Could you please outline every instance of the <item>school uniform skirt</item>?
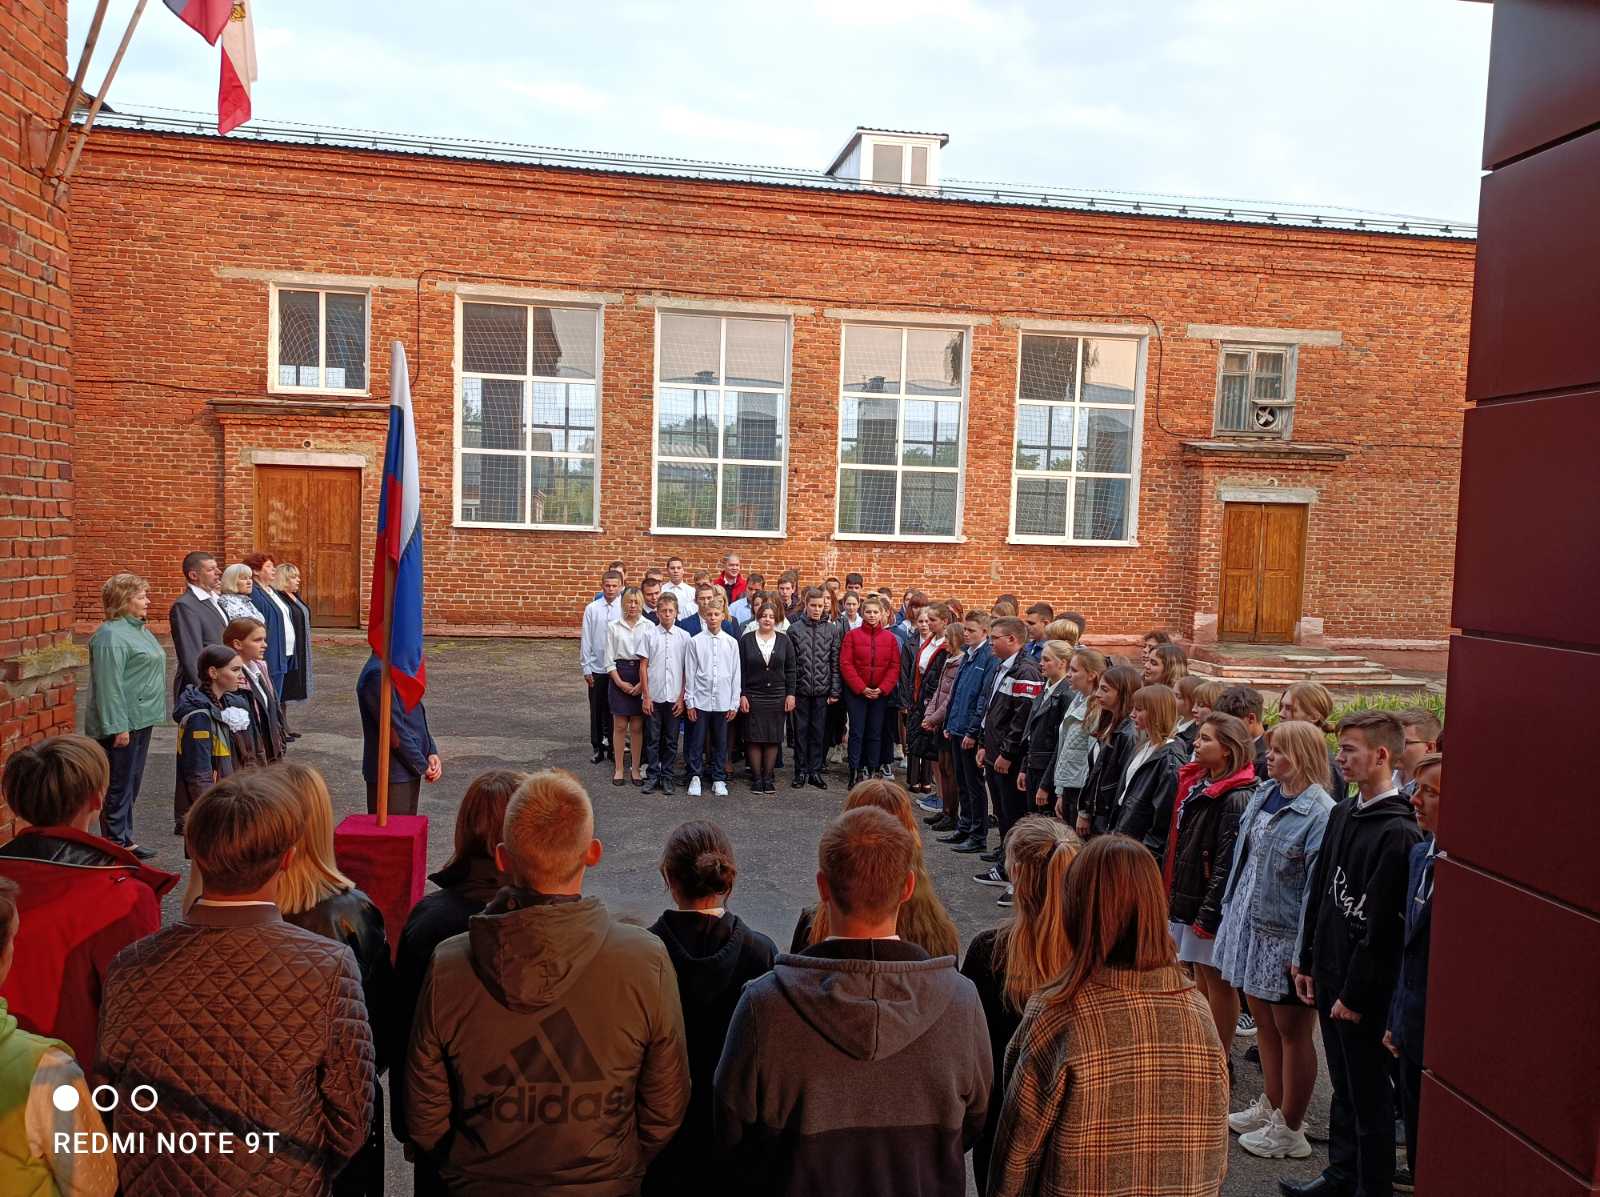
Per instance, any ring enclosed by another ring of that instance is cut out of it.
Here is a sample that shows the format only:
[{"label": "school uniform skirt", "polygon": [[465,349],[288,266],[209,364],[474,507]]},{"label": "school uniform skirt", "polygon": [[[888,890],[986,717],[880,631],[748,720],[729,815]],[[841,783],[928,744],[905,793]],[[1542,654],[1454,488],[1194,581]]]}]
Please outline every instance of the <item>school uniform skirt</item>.
[{"label": "school uniform skirt", "polygon": [[747,743],[760,744],[778,744],[783,742],[786,722],[784,709],[785,695],[780,692],[772,695],[748,693],[744,696],[748,700],[749,710],[746,737]]},{"label": "school uniform skirt", "polygon": [[[608,686],[608,700],[612,715],[625,717],[642,716],[642,695],[625,693],[619,686]],[[616,673],[627,685],[637,685],[640,679],[640,664],[638,659],[618,659],[615,664]]]}]

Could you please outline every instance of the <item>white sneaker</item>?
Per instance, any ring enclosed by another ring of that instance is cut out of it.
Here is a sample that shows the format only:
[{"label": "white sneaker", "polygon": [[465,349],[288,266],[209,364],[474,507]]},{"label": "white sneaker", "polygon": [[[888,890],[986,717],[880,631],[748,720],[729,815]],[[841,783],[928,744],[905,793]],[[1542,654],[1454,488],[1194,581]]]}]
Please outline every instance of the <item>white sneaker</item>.
[{"label": "white sneaker", "polygon": [[1276,1114],[1265,1094],[1260,1094],[1252,1105],[1242,1110],[1230,1114],[1227,1119],[1230,1130],[1237,1134],[1243,1134],[1258,1131],[1269,1125]]},{"label": "white sneaker", "polygon": [[721,781],[714,781],[712,784],[712,791],[714,796],[728,796],[729,791],[725,783]]},{"label": "white sneaker", "polygon": [[1303,1131],[1287,1128],[1280,1111],[1273,1111],[1271,1119],[1267,1125],[1259,1130],[1241,1135],[1239,1139],[1240,1147],[1252,1154],[1262,1158],[1273,1159],[1289,1158],[1302,1159],[1312,1155],[1312,1148]]},{"label": "white sneaker", "polygon": [[1257,1033],[1256,1022],[1251,1014],[1247,1011],[1241,1011],[1236,1020],[1236,1036],[1247,1037],[1254,1037]]},{"label": "white sneaker", "polygon": [[693,797],[699,797],[702,793],[702,786],[700,777],[697,775],[691,777],[688,783],[687,792],[688,796]]}]

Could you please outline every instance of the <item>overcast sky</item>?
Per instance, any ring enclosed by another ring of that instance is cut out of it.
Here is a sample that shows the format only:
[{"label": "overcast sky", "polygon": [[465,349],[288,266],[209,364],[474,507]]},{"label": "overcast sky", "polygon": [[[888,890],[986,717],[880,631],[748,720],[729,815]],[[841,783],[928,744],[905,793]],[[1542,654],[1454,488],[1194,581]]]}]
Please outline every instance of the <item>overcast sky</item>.
[{"label": "overcast sky", "polygon": [[[944,178],[1322,204],[1466,221],[1476,214],[1491,6],[1454,0],[1069,0],[804,0],[778,5],[712,0],[484,0],[446,5],[435,0],[260,0],[254,7],[260,78],[253,93],[255,119],[311,122],[391,131],[823,169],[857,124],[948,133]],[[161,106],[215,113],[219,53],[152,0],[108,99],[113,106]],[[87,85],[97,86],[135,0],[114,0]],[[71,61],[75,64],[95,3],[71,0]]]}]

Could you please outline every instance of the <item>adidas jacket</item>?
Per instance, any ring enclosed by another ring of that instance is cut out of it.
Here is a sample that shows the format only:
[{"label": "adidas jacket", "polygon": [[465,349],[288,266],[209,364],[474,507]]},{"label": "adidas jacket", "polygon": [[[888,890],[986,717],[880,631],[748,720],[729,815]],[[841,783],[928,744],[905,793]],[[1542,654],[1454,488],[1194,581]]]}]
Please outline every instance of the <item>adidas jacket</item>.
[{"label": "adidas jacket", "polygon": [[411,1033],[405,1080],[408,1137],[426,1153],[454,1197],[522,1192],[569,1197],[624,1197],[638,1192],[648,1163],[676,1133],[688,1107],[690,1078],[677,978],[661,940],[643,928],[615,922],[599,899],[550,897],[507,887],[459,934],[438,946],[424,983]]}]

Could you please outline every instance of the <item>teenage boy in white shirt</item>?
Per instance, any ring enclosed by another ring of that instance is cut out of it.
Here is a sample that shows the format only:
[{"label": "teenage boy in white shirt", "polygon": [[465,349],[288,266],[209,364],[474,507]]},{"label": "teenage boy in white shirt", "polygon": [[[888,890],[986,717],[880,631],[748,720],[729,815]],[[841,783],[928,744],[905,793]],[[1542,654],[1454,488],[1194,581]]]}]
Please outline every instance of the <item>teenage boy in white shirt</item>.
[{"label": "teenage boy in white shirt", "polygon": [[657,625],[642,640],[639,647],[645,730],[645,750],[649,779],[641,791],[671,794],[674,786],[673,767],[677,756],[679,732],[684,709],[685,668],[691,637],[680,627],[676,626],[677,602],[675,595],[663,591],[658,598],[656,609]]},{"label": "teenage boy in white shirt", "polygon": [[702,604],[703,629],[691,639],[686,653],[684,698],[688,722],[687,753],[689,774],[688,795],[698,798],[702,791],[702,778],[709,775],[714,796],[727,796],[726,769],[728,726],[737,715],[741,678],[737,640],[722,629],[726,606],[719,592],[708,597]]},{"label": "teenage boy in white shirt", "polygon": [[601,763],[610,756],[611,720],[608,691],[609,679],[604,663],[608,624],[621,618],[621,606],[617,599],[624,583],[620,570],[610,569],[603,575],[601,595],[587,605],[584,611],[580,641],[580,661],[585,683],[589,689],[591,746],[593,750],[592,763]]}]

